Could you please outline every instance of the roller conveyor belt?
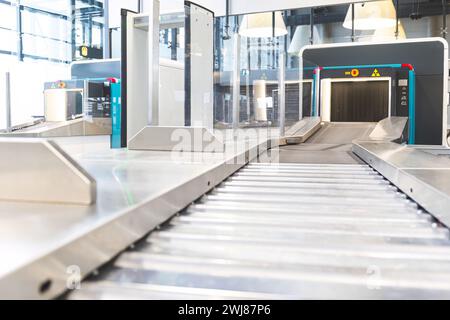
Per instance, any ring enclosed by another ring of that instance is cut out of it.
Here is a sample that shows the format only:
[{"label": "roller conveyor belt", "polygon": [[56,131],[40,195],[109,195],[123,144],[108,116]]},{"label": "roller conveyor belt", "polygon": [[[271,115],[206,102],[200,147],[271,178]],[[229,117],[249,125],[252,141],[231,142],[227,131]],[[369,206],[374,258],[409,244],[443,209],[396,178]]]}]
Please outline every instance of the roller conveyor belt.
[{"label": "roller conveyor belt", "polygon": [[345,299],[450,298],[450,243],[448,230],[438,225],[430,215],[422,210],[369,166],[362,164],[277,164],[253,163],[249,164],[134,247],[123,253],[113,262],[83,283],[82,288],[68,295],[70,299],[326,299]]},{"label": "roller conveyor belt", "polygon": [[304,144],[280,148],[277,160],[268,155],[262,158],[282,163],[251,163],[234,174],[213,190],[131,248],[82,284],[82,288],[67,296],[72,299],[354,299],[450,299],[450,244],[449,231],[354,154],[351,150],[352,140],[368,136],[375,124],[365,123],[333,123],[324,125],[321,130]]}]

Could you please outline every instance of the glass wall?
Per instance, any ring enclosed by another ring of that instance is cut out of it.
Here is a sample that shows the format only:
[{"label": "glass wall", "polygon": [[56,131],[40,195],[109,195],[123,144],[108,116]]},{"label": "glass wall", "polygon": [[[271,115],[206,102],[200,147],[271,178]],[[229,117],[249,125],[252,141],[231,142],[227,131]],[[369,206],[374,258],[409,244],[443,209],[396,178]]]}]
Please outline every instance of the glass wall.
[{"label": "glass wall", "polygon": [[88,1],[84,0],[71,0],[71,9],[72,11],[70,16],[71,20],[71,29],[72,33],[70,38],[73,43],[72,48],[72,60],[86,59],[80,55],[80,51],[76,49],[83,45],[94,48],[98,48],[100,52],[102,51],[104,42],[103,35],[104,17],[103,0]]},{"label": "glass wall", "polygon": [[[400,39],[430,37],[446,37],[446,20],[450,11],[450,1],[419,1],[411,0],[395,1],[386,0],[373,2],[369,5],[384,6],[383,12],[387,21],[380,20],[378,24],[362,28],[354,23],[370,6],[363,2],[352,5],[347,4],[295,9],[282,11],[216,18],[215,41],[215,112],[216,126],[232,126],[247,127],[256,126],[266,123],[272,126],[280,125],[280,102],[284,101],[285,119],[284,124],[288,127],[303,117],[312,115],[312,81],[314,65],[299,59],[299,54],[305,45],[316,44],[355,42],[393,41]],[[284,88],[284,100],[280,100],[280,91]],[[237,106],[239,117],[232,114]]]},{"label": "glass wall", "polygon": [[101,54],[103,45],[103,27],[104,23],[103,0],[54,0],[50,1],[34,0],[0,0],[0,130],[5,128],[6,101],[5,96],[5,83],[6,73],[10,73],[11,89],[12,126],[27,123],[43,116],[44,110],[44,98],[43,94],[44,82],[69,79],[69,65],[73,60],[87,59],[81,56],[80,47],[85,45],[97,49]]},{"label": "glass wall", "polygon": [[4,55],[8,55],[15,54],[17,51],[16,39],[17,29],[16,8],[7,2],[0,2],[0,39],[3,39],[0,42],[0,54]]},{"label": "glass wall", "polygon": [[180,6],[181,7],[171,7],[170,10],[166,9],[161,9],[160,22],[160,58],[183,62],[184,62],[185,28],[185,8]]},{"label": "glass wall", "polygon": [[[185,29],[184,27],[186,14],[185,11],[184,1],[176,0],[164,0],[160,2],[160,58],[176,61],[183,63],[184,61]],[[120,23],[115,22],[110,26],[111,42],[110,44],[112,48],[111,53],[111,58],[116,59],[120,59],[121,55],[121,32]],[[137,0],[130,2],[135,3],[135,7],[128,2],[114,6],[118,7],[112,13],[117,15],[119,8],[125,7],[134,12],[139,12],[139,5]],[[150,3],[145,2],[141,12],[145,14],[147,6]]]},{"label": "glass wall", "polygon": [[[278,12],[249,15],[242,17],[232,17],[228,20],[220,18],[216,21],[215,50],[215,71],[216,75],[215,92],[215,115],[216,127],[275,127],[279,126],[278,94],[279,88],[278,75],[281,65],[285,65],[287,40],[285,36],[284,19],[284,13]],[[256,20],[275,21],[275,25],[280,25],[280,30],[265,29],[255,34],[249,33],[249,26]],[[292,80],[298,80],[298,74],[291,76]],[[225,35],[219,30],[229,30]]]}]

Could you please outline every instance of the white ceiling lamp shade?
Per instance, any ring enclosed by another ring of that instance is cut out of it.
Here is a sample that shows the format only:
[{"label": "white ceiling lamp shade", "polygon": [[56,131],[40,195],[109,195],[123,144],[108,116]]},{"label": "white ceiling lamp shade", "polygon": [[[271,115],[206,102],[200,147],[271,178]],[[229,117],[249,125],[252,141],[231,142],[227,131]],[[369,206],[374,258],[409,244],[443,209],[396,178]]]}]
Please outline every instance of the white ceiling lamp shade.
[{"label": "white ceiling lamp shade", "polygon": [[[396,11],[392,0],[384,0],[382,1],[374,1],[354,4],[354,26],[355,30],[371,30],[396,27]],[[350,4],[343,26],[348,29],[352,29],[352,5]]]},{"label": "white ceiling lamp shade", "polygon": [[239,29],[239,34],[244,37],[255,38],[271,38],[275,33],[275,37],[285,36],[288,32],[281,12],[275,12],[275,26],[273,26],[273,12],[267,12],[265,13],[250,14],[244,16]]},{"label": "white ceiling lamp shade", "polygon": [[357,37],[357,42],[390,42],[392,41],[406,39],[406,34],[403,26],[401,22],[399,20],[398,36],[396,37],[395,33],[396,29],[395,26],[391,28],[386,28],[374,30],[372,34],[369,34]]},{"label": "white ceiling lamp shade", "polygon": [[397,40],[406,39],[406,34],[402,23],[399,20],[398,31],[398,35],[396,38],[395,34],[396,30],[395,26],[391,28],[387,28],[379,29],[375,30],[373,36],[375,40],[384,40],[389,41],[399,39]]},{"label": "white ceiling lamp shade", "polygon": [[309,39],[307,35],[308,33],[309,26],[297,26],[297,27],[292,38],[288,51],[289,54],[298,54],[303,46],[307,45],[309,43]]},{"label": "white ceiling lamp shade", "polygon": [[[303,47],[310,44],[310,36],[311,30],[309,25],[304,25],[300,26],[297,26],[295,31],[288,49],[288,53],[292,55],[299,54]],[[323,41],[319,36],[319,31],[317,26],[313,26],[314,30],[313,32],[314,36],[314,43],[320,43]]]}]

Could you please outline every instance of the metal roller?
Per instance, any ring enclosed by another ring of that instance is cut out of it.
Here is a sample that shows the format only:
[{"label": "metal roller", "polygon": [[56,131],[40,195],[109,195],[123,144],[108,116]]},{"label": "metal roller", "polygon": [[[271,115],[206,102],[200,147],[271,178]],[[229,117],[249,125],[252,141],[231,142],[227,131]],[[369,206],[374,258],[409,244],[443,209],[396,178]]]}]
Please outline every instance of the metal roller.
[{"label": "metal roller", "polygon": [[156,231],[152,232],[142,243],[121,255],[106,269],[82,284],[82,289],[68,296],[72,299],[283,299],[345,298],[349,299],[450,298],[450,243],[448,230],[435,223],[434,219],[367,165],[269,164],[249,164]]}]

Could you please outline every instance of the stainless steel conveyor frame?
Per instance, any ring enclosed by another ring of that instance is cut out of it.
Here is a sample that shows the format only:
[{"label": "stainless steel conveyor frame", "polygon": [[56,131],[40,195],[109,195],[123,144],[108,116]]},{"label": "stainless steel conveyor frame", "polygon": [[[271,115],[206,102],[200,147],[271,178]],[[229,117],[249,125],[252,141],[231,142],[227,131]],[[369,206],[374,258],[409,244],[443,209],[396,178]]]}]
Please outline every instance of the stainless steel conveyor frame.
[{"label": "stainless steel conveyor frame", "polygon": [[21,298],[30,299],[45,299],[54,298],[66,291],[71,267],[76,266],[82,279],[152,230],[210,190],[248,162],[278,143],[278,139],[267,135],[267,130],[260,130],[261,135],[245,141],[227,141],[224,153],[177,153],[157,151],[145,151],[109,150],[109,137],[90,137],[62,138],[54,140],[97,182],[96,203],[88,207],[57,204],[14,202],[1,202],[0,247],[4,261],[0,266],[0,297],[7,299]]},{"label": "stainless steel conveyor frame", "polygon": [[[134,248],[130,248],[97,275],[91,278],[68,296],[72,299],[323,299],[345,298],[350,299],[444,299],[450,297],[450,259],[450,232],[419,206],[367,164],[271,163],[259,159],[239,170],[210,192],[184,210]],[[405,118],[390,118],[378,123],[372,133],[353,143],[353,149],[375,168],[382,162],[381,156],[391,156],[383,165],[392,165],[398,156],[389,141],[399,139],[407,122]],[[348,124],[341,126],[327,126],[328,134],[337,135],[338,131],[352,126]],[[402,172],[385,171],[402,184]],[[424,159],[423,155],[411,154],[411,158]],[[361,124],[356,124],[356,132],[363,132]],[[370,150],[370,156],[359,150]],[[366,124],[365,128],[372,128],[373,124]],[[343,142],[349,138],[343,135]]]},{"label": "stainless steel conveyor frame", "polygon": [[[97,204],[88,208],[66,206],[34,205],[31,211],[29,205],[22,203],[1,203],[0,212],[2,219],[0,242],[6,263],[0,265],[0,296],[4,298],[53,298],[67,291],[67,268],[76,265],[80,270],[80,279],[85,277],[119,253],[201,197],[270,148],[278,145],[278,140],[268,136],[263,140],[244,143],[226,143],[226,150],[224,154],[185,153],[181,158],[173,157],[170,152],[128,152],[124,150],[108,150],[107,142],[91,136],[88,144],[81,144],[75,139],[60,139],[61,146],[70,154],[96,179],[98,186]],[[362,159],[388,177],[390,173],[382,167],[392,161],[400,161],[401,156],[406,154],[414,159],[418,156],[424,159],[421,151],[411,154],[408,147],[378,140],[365,141],[355,141],[354,150]],[[445,208],[449,193],[444,184],[434,184],[419,174],[423,172],[415,168],[407,172],[421,182],[423,186],[440,193],[441,209]],[[450,166],[450,160],[441,158],[438,163],[432,155],[425,160],[436,164],[433,176],[446,175]],[[434,208],[421,203],[419,198],[414,199],[433,214]],[[441,228],[438,232],[441,240],[445,242],[446,234]],[[396,146],[396,150],[391,149],[383,153],[385,145]],[[442,222],[447,218],[442,210],[442,216],[436,215]],[[25,221],[39,221],[41,225],[30,224]],[[367,165],[356,170],[368,171]],[[401,189],[406,192],[409,185],[405,184]],[[299,168],[286,168],[288,173]],[[16,230],[14,235],[6,230]],[[390,154],[396,157],[383,158]],[[56,215],[63,210],[65,215]],[[414,164],[410,157],[407,162]],[[403,170],[400,165],[397,170]],[[402,179],[399,184],[406,182]]]}]

